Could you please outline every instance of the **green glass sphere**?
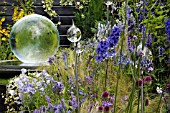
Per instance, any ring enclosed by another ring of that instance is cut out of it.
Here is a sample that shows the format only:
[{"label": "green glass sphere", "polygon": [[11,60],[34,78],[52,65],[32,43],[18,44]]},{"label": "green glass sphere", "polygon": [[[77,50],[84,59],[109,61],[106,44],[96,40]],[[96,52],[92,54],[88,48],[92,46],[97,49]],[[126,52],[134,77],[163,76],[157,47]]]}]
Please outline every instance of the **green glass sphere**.
[{"label": "green glass sphere", "polygon": [[10,35],[10,44],[12,51],[16,57],[20,60],[25,63],[40,63],[48,61],[48,58],[52,56],[57,52],[59,45],[60,38],[59,37],[59,33],[56,26],[55,25],[52,21],[47,18],[47,17],[36,14],[32,14],[27,16],[26,16],[17,21],[12,28]]}]

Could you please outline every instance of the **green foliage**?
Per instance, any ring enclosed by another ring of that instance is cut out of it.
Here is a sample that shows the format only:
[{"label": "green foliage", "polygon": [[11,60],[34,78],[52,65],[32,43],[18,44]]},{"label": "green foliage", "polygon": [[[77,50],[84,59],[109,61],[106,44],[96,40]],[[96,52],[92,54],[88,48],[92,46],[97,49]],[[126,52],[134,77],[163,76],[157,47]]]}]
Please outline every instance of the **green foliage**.
[{"label": "green foliage", "polygon": [[[141,10],[146,9],[146,13],[145,15],[143,11],[137,12],[136,9],[137,7],[133,1],[134,0],[129,0],[130,6],[134,13],[133,12],[136,22],[136,26],[142,25],[146,26],[146,27],[145,42],[147,37],[149,32],[150,32],[152,39],[152,47],[149,48],[152,52],[153,61],[155,70],[155,74],[154,74],[158,80],[157,82],[165,83],[165,81],[170,74],[169,67],[170,69],[170,66],[168,62],[168,60],[170,57],[170,45],[166,37],[165,26],[165,22],[170,16],[169,17],[170,10],[169,12],[170,6],[168,2],[169,1],[153,1],[155,0],[148,1],[148,4],[143,7],[144,6],[141,6]],[[159,56],[159,47],[164,47],[163,56]],[[138,21],[139,19],[138,14],[141,13],[142,13],[143,18],[144,18],[142,22],[139,23]],[[142,36],[142,34],[138,33],[139,36]],[[139,27],[135,28],[138,29],[138,28]],[[164,71],[161,71],[162,70]]]},{"label": "green foliage", "polygon": [[0,78],[0,84],[8,84],[8,79],[4,79]]},{"label": "green foliage", "polygon": [[14,0],[19,3],[19,6],[17,6],[24,10],[24,13],[29,14],[30,14],[34,12],[33,5],[34,4],[33,0]]},{"label": "green foliage", "polygon": [[52,9],[54,0],[42,0],[43,6],[41,6],[45,9],[44,10],[51,18],[52,20],[52,17],[56,17],[58,15],[55,11],[55,10]]},{"label": "green foliage", "polygon": [[76,22],[75,20],[76,26],[78,26],[80,28],[83,33],[82,38],[85,39],[90,38],[97,32],[95,31],[97,30],[93,29],[97,27],[96,24],[98,21],[103,21],[105,17],[104,12],[104,5],[103,0],[91,0],[86,7],[85,5],[84,8],[78,12],[75,13],[76,19],[75,17]]}]

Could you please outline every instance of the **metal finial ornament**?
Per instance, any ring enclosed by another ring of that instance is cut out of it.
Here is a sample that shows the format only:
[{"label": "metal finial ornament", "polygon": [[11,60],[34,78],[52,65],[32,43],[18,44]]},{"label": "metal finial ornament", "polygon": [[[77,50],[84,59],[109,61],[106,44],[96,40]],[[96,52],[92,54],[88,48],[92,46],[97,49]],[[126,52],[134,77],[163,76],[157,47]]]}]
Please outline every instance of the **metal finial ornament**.
[{"label": "metal finial ornament", "polygon": [[73,19],[72,21],[72,25],[67,31],[67,39],[71,42],[78,42],[81,38],[81,32],[79,28],[75,26]]}]

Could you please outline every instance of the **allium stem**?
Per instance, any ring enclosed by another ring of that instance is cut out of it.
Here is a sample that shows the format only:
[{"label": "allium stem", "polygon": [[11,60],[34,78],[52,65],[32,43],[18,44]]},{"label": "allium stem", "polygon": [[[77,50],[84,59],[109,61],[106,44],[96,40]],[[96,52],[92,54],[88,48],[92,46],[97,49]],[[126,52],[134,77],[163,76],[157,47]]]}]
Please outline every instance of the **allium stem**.
[{"label": "allium stem", "polygon": [[139,113],[139,109],[140,101],[140,91],[139,89],[138,96],[138,104],[137,113]]},{"label": "allium stem", "polygon": [[[143,88],[143,84],[142,82],[141,89],[141,113],[144,113],[144,95],[143,92],[144,94]],[[142,76],[142,81],[143,79],[143,74]]]}]

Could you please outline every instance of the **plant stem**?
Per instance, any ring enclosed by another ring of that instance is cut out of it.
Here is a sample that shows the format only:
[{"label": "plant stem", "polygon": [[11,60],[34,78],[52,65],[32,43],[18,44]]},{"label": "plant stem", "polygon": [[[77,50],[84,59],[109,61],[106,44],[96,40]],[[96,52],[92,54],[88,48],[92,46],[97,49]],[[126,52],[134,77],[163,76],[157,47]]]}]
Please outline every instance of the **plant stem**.
[{"label": "plant stem", "polygon": [[105,79],[105,83],[104,90],[106,91],[107,84],[108,72],[108,60],[106,60],[106,68]]},{"label": "plant stem", "polygon": [[80,109],[79,100],[79,93],[78,80],[78,65],[77,67],[78,61],[78,57],[76,53],[77,47],[77,43],[75,41],[74,45],[74,49],[75,63],[75,71],[76,85],[77,95],[77,99],[78,111],[76,112],[80,113]]},{"label": "plant stem", "polygon": [[139,109],[140,99],[140,91],[139,89],[138,96],[138,104],[137,113],[139,113]]},{"label": "plant stem", "polygon": [[[143,88],[143,84],[142,82],[141,89],[141,113],[144,113],[144,101]],[[143,79],[143,74],[142,76],[142,81]]]},{"label": "plant stem", "polygon": [[158,105],[156,112],[157,113],[158,113],[158,112],[160,105],[162,99],[163,93],[162,93],[160,97],[160,99]]},{"label": "plant stem", "polygon": [[[125,5],[125,16],[124,14],[125,18],[125,22],[124,26],[125,24],[125,29],[123,39],[122,37],[121,44],[120,55],[120,64],[122,61],[121,60],[121,59],[123,48],[123,44],[124,40],[126,37],[127,26],[126,23],[126,17],[127,7],[128,3],[127,5],[128,1],[129,0],[126,0]],[[120,77],[119,73],[120,75],[121,67],[121,63],[119,66],[119,67],[117,75],[116,89],[115,95],[115,99],[114,108],[114,113],[116,113],[116,103],[117,99],[118,87]]]}]

